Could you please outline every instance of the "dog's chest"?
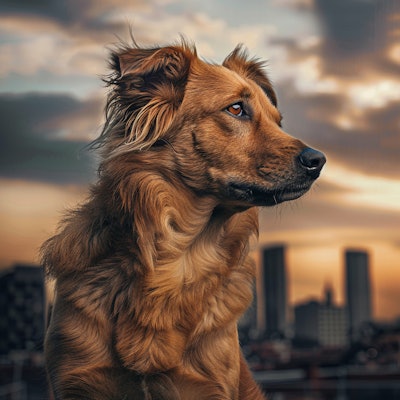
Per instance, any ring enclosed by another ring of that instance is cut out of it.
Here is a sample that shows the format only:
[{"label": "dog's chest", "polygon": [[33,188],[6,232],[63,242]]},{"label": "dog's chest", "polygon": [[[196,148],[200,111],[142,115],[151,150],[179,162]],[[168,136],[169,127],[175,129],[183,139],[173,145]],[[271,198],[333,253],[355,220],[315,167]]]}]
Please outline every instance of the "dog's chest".
[{"label": "dog's chest", "polygon": [[193,335],[210,331],[224,326],[237,319],[247,307],[251,300],[254,269],[253,263],[247,259],[241,261],[233,260],[225,249],[214,246],[200,248],[196,246],[173,262],[158,265],[148,281],[149,295],[160,305],[156,309],[175,310],[171,315],[174,319],[173,324],[193,331]]}]

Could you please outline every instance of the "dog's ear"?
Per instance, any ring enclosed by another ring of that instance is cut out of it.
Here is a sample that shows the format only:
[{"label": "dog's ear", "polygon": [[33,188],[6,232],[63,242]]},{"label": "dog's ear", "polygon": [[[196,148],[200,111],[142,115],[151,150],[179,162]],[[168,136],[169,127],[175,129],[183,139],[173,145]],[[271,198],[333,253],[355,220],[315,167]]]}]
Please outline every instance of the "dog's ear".
[{"label": "dog's ear", "polygon": [[171,81],[178,82],[186,77],[190,63],[190,52],[189,55],[187,46],[170,46],[160,48],[148,49],[132,48],[122,53],[118,54],[119,70],[122,77],[127,76],[132,78],[136,76],[158,78],[162,80],[166,79]]},{"label": "dog's ear", "polygon": [[274,106],[277,106],[277,98],[271,83],[264,70],[265,62],[255,59],[249,59],[247,52],[242,45],[238,45],[227,57],[224,61],[223,66],[232,70],[239,74],[255,81],[263,90]]},{"label": "dog's ear", "polygon": [[125,126],[125,142],[131,150],[144,150],[150,147],[165,134],[171,125],[175,114],[183,99],[191,62],[196,55],[195,49],[183,43],[182,45],[145,49],[136,47],[122,49],[112,55],[112,63],[116,76],[112,83],[117,85],[116,94],[113,100],[118,103],[121,117]]}]

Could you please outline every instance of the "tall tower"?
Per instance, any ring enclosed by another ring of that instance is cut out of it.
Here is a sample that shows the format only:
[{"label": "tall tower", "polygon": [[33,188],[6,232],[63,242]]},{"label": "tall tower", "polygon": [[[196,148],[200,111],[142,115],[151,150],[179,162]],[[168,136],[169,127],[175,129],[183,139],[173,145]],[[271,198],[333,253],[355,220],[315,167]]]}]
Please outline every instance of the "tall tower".
[{"label": "tall tower", "polygon": [[362,324],[371,320],[371,291],[369,267],[369,256],[366,251],[352,250],[346,250],[345,253],[346,303],[348,319],[348,325],[350,329],[350,335],[353,340],[357,339],[360,328]]},{"label": "tall tower", "polygon": [[281,246],[268,247],[263,249],[262,266],[264,301],[266,335],[270,338],[273,337],[285,336],[287,325],[287,302],[286,279],[285,246]]}]

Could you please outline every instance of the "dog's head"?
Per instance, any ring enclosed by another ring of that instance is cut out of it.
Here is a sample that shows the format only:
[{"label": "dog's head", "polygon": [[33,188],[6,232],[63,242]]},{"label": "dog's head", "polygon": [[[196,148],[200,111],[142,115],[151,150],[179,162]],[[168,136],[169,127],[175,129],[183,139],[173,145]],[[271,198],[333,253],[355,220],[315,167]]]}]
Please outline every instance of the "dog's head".
[{"label": "dog's head", "polygon": [[119,49],[112,56],[114,74],[109,81],[114,87],[109,99],[107,110],[107,122],[101,138],[103,144],[106,161],[119,156],[132,161],[138,160],[142,168],[152,169],[159,174],[171,175],[199,195],[211,195],[224,204],[245,207],[256,205],[266,206],[297,198],[304,194],[319,175],[325,161],[324,155],[284,132],[281,126],[281,115],[277,107],[276,95],[268,78],[263,69],[263,63],[247,57],[246,52],[239,46],[226,58],[222,65],[209,64],[199,59],[194,48],[183,42],[181,45],[144,49],[137,47]]}]

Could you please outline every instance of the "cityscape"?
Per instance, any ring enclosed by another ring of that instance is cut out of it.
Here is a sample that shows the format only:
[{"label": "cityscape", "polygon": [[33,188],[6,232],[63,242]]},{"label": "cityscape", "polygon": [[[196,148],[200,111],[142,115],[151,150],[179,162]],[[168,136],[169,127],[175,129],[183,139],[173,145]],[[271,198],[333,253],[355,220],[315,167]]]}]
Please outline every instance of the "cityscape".
[{"label": "cityscape", "polygon": [[[335,303],[333,287],[327,281],[321,300],[313,299],[288,305],[286,245],[261,247],[259,271],[253,304],[239,322],[239,332],[243,351],[252,369],[256,379],[273,400],[312,399],[353,400],[364,399],[396,399],[400,394],[400,319],[391,323],[379,323],[373,320],[371,306],[372,297],[370,277],[369,252],[357,249],[346,249],[344,253],[345,304],[340,306]],[[0,276],[0,306],[3,311],[0,317],[0,399],[31,400],[48,398],[42,345],[48,312],[51,307],[46,298],[46,288],[42,268],[38,266],[17,264],[3,271]]]},{"label": "cityscape", "polygon": [[[349,249],[345,251],[345,288],[346,298],[345,305],[341,307],[335,304],[333,294],[334,290],[328,282],[324,290],[324,298],[321,302],[314,299],[293,305],[293,310],[289,309],[287,290],[287,264],[285,254],[286,247],[283,245],[264,247],[261,251],[261,267],[259,271],[257,290],[255,297],[257,299],[244,318],[247,322],[242,325],[251,328],[266,339],[287,338],[309,341],[317,345],[326,346],[345,346],[358,339],[359,334],[365,324],[372,322],[371,293],[369,255],[366,251]],[[291,310],[293,315],[293,321],[290,321]]]}]

